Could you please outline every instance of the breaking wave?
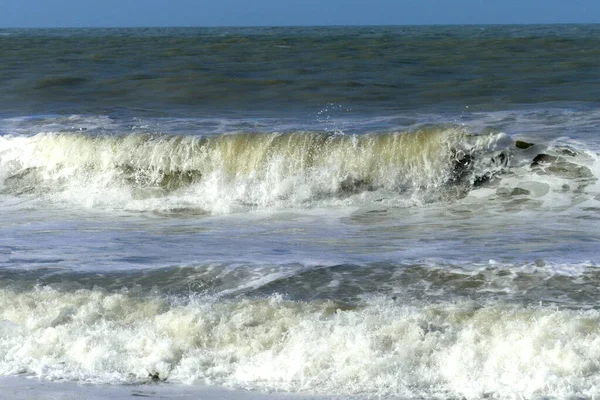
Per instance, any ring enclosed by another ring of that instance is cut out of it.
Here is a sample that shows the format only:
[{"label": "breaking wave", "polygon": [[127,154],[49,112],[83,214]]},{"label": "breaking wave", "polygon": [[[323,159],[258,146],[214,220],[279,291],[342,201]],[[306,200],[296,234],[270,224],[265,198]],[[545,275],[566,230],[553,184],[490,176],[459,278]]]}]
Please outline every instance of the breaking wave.
[{"label": "breaking wave", "polygon": [[355,135],[307,132],[281,133],[238,133],[209,137],[137,134],[120,136],[73,133],[42,133],[32,136],[0,136],[0,179],[2,191],[7,194],[49,198],[95,206],[135,208],[172,207],[195,207],[210,213],[228,212],[265,207],[304,207],[324,203],[353,203],[366,198],[370,200],[394,198],[410,203],[435,201],[463,196],[475,182],[496,173],[506,165],[508,148],[513,141],[503,134],[471,135],[461,129],[432,127],[411,132]]}]

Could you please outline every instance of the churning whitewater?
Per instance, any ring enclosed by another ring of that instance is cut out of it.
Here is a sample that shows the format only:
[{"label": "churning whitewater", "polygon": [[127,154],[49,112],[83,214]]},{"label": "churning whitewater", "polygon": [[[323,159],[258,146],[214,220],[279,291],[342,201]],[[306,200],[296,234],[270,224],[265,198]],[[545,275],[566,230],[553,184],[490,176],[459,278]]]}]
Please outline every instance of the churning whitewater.
[{"label": "churning whitewater", "polygon": [[554,397],[593,396],[599,384],[598,370],[600,314],[596,311],[558,310],[554,307],[482,304],[471,301],[443,304],[418,305],[400,304],[389,298],[374,297],[357,306],[328,301],[293,302],[276,295],[268,298],[217,301],[195,296],[183,299],[144,295],[134,290],[115,293],[85,289],[69,292],[44,287],[20,293],[4,289],[0,293],[2,312],[0,374],[33,374],[45,379],[76,380],[94,383],[143,383],[153,379],[176,383],[222,385],[244,389],[311,392],[324,394],[447,398],[499,396],[534,396],[540,392]]}]

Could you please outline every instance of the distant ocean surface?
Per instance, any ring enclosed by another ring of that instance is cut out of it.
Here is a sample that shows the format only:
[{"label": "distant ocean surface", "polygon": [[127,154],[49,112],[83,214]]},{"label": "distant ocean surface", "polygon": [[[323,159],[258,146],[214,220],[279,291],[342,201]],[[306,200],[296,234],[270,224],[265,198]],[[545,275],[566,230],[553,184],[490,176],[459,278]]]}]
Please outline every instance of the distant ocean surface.
[{"label": "distant ocean surface", "polygon": [[600,390],[600,25],[526,25],[514,26],[72,29],[0,29],[0,382],[8,399],[102,398],[359,399],[595,398]]}]

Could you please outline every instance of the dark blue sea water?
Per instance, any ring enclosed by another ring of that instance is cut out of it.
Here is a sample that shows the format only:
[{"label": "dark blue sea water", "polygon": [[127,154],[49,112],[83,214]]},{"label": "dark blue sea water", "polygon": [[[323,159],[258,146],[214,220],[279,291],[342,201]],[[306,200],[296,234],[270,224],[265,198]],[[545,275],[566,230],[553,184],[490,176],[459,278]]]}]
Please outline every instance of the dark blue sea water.
[{"label": "dark blue sea water", "polygon": [[183,398],[279,398],[286,395],[326,398],[592,398],[600,391],[599,230],[600,192],[600,25],[510,26],[76,29],[0,29],[0,374],[15,399],[26,390],[39,396],[106,398],[144,396]]}]

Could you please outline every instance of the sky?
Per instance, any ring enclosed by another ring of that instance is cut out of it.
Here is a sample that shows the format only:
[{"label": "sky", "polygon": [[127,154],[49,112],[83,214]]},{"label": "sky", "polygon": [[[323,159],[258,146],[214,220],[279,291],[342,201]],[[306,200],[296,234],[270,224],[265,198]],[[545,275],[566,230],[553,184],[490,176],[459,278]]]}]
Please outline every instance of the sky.
[{"label": "sky", "polygon": [[301,25],[393,25],[448,24],[509,24],[532,23],[600,23],[600,0],[0,0],[0,27],[120,27],[151,26],[278,26]]}]

